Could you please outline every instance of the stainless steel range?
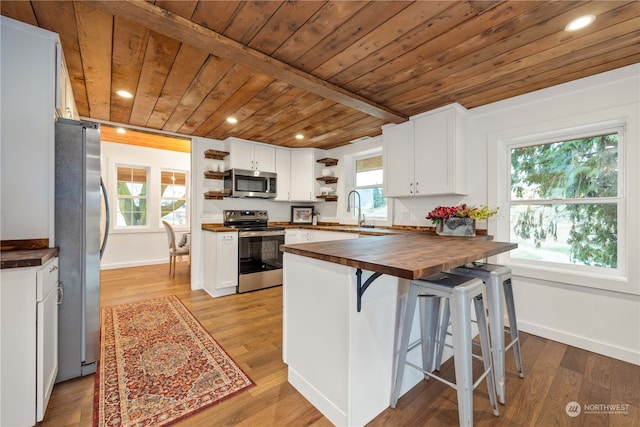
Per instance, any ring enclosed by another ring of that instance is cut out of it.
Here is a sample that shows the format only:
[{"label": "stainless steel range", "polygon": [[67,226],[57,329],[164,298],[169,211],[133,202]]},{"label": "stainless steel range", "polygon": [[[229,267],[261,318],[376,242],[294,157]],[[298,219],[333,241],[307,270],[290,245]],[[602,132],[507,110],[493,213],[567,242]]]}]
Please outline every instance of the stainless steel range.
[{"label": "stainless steel range", "polygon": [[284,245],[284,227],[268,227],[268,211],[256,210],[224,210],[224,226],[238,228],[238,256],[239,268],[238,293],[246,292],[275,286],[282,285],[282,276],[283,256],[279,245]]}]

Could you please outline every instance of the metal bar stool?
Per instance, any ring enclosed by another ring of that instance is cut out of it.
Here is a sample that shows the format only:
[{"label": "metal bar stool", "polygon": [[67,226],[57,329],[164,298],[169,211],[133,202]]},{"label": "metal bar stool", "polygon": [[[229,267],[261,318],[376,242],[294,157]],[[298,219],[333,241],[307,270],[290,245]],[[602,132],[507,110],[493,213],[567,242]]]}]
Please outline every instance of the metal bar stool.
[{"label": "metal bar stool", "polygon": [[[451,272],[463,276],[482,280],[486,284],[487,298],[487,303],[489,314],[489,327],[491,334],[491,345],[494,367],[494,373],[498,398],[501,404],[505,404],[505,354],[507,350],[513,347],[515,363],[520,377],[524,377],[521,359],[520,345],[511,279],[511,269],[505,266],[476,262],[449,270]],[[505,346],[504,334],[503,297],[507,310],[511,342]]]},{"label": "metal bar stool", "polygon": [[[425,376],[434,378],[454,388],[457,392],[459,419],[461,426],[473,426],[473,391],[482,380],[486,378],[489,398],[495,415],[499,415],[493,378],[489,336],[482,293],[482,282],[478,279],[472,279],[448,273],[439,273],[411,281],[407,302],[397,363],[395,382],[392,390],[390,406],[395,408],[399,397],[405,364],[421,371]],[[437,320],[440,316],[439,310],[441,297],[450,304],[456,384],[452,383],[430,372],[432,366],[438,329]],[[406,361],[408,349],[419,344],[421,340],[411,346],[409,342],[415,308],[420,292],[427,311],[426,324],[421,324],[423,363],[422,368]],[[473,380],[472,359],[471,311],[470,304],[473,300],[479,331],[484,371],[475,384]]]}]

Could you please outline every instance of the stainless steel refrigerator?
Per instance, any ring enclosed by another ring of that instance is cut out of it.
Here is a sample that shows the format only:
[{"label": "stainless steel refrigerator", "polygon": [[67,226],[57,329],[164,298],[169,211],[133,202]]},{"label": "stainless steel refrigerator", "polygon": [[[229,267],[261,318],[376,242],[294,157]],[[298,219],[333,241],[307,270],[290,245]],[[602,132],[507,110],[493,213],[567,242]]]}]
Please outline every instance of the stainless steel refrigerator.
[{"label": "stainless steel refrigerator", "polygon": [[100,352],[100,256],[106,242],[107,232],[101,242],[101,217],[102,203],[108,203],[101,184],[100,163],[100,129],[97,123],[64,119],[58,119],[56,124],[55,147],[55,244],[59,249],[59,279],[63,294],[59,307],[58,358],[59,367],[56,382],[94,373]]}]

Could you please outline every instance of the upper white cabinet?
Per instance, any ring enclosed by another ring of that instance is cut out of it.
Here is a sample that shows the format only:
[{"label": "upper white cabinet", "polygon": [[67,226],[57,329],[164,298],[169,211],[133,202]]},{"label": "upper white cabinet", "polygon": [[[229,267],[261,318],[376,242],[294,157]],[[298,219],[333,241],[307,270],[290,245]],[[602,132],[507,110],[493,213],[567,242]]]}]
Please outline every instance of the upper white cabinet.
[{"label": "upper white cabinet", "polygon": [[315,197],[316,191],[316,186],[315,171],[317,164],[315,160],[315,149],[296,149],[290,151],[290,201],[318,201]]},{"label": "upper white cabinet", "polygon": [[56,67],[58,74],[56,96],[56,112],[58,117],[79,120],[79,116],[74,97],[71,83],[67,67],[62,53],[60,44],[57,44],[57,67]]},{"label": "upper white cabinet", "polygon": [[383,128],[384,190],[386,197],[426,196],[432,195],[465,194],[467,190],[466,159],[466,124],[467,118],[466,109],[456,103],[412,117],[408,122],[396,125],[388,125]]},{"label": "upper white cabinet", "polygon": [[50,244],[54,247],[54,204],[55,125],[60,89],[58,64],[63,63],[57,34],[1,16],[1,47],[0,51],[1,95],[1,136],[2,152],[0,170],[1,193],[0,208],[0,234],[4,240],[48,238]]},{"label": "upper white cabinet", "polygon": [[232,168],[252,170],[257,170],[265,172],[276,172],[275,147],[264,144],[256,143],[236,138],[228,138],[225,142],[228,146],[228,151],[230,152],[228,168]]},{"label": "upper white cabinet", "polygon": [[278,201],[289,201],[290,199],[291,161],[291,150],[284,148],[276,148],[276,163],[277,185],[277,192],[275,200]]}]

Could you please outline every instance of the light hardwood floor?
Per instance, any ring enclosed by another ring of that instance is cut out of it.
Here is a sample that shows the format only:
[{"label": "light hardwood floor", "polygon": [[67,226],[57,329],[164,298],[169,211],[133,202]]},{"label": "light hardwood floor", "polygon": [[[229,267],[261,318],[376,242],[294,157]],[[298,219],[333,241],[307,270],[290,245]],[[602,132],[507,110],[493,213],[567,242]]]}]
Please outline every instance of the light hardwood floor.
[{"label": "light hardwood floor", "polygon": [[[286,366],[282,361],[282,288],[278,287],[245,294],[213,299],[203,291],[190,291],[188,264],[179,262],[175,279],[168,276],[168,265],[163,265],[103,271],[101,277],[101,305],[106,306],[173,294],[177,295],[195,316],[257,385],[253,388],[179,422],[179,426],[331,426],[329,422],[287,382]],[[524,333],[521,335],[525,378],[517,378],[511,351],[507,356],[507,404],[500,407],[501,416],[492,416],[484,383],[474,393],[474,417],[476,426],[640,426],[640,367]],[[371,422],[369,426],[454,426],[458,423],[455,390],[434,380],[422,382],[400,399],[396,409],[389,408]],[[94,377],[90,376],[65,382],[55,386],[42,426],[92,426]],[[573,401],[583,404],[626,405],[626,415],[601,413],[583,414],[571,419],[565,412],[566,404]],[[450,360],[441,367],[445,376],[454,375]]]}]

